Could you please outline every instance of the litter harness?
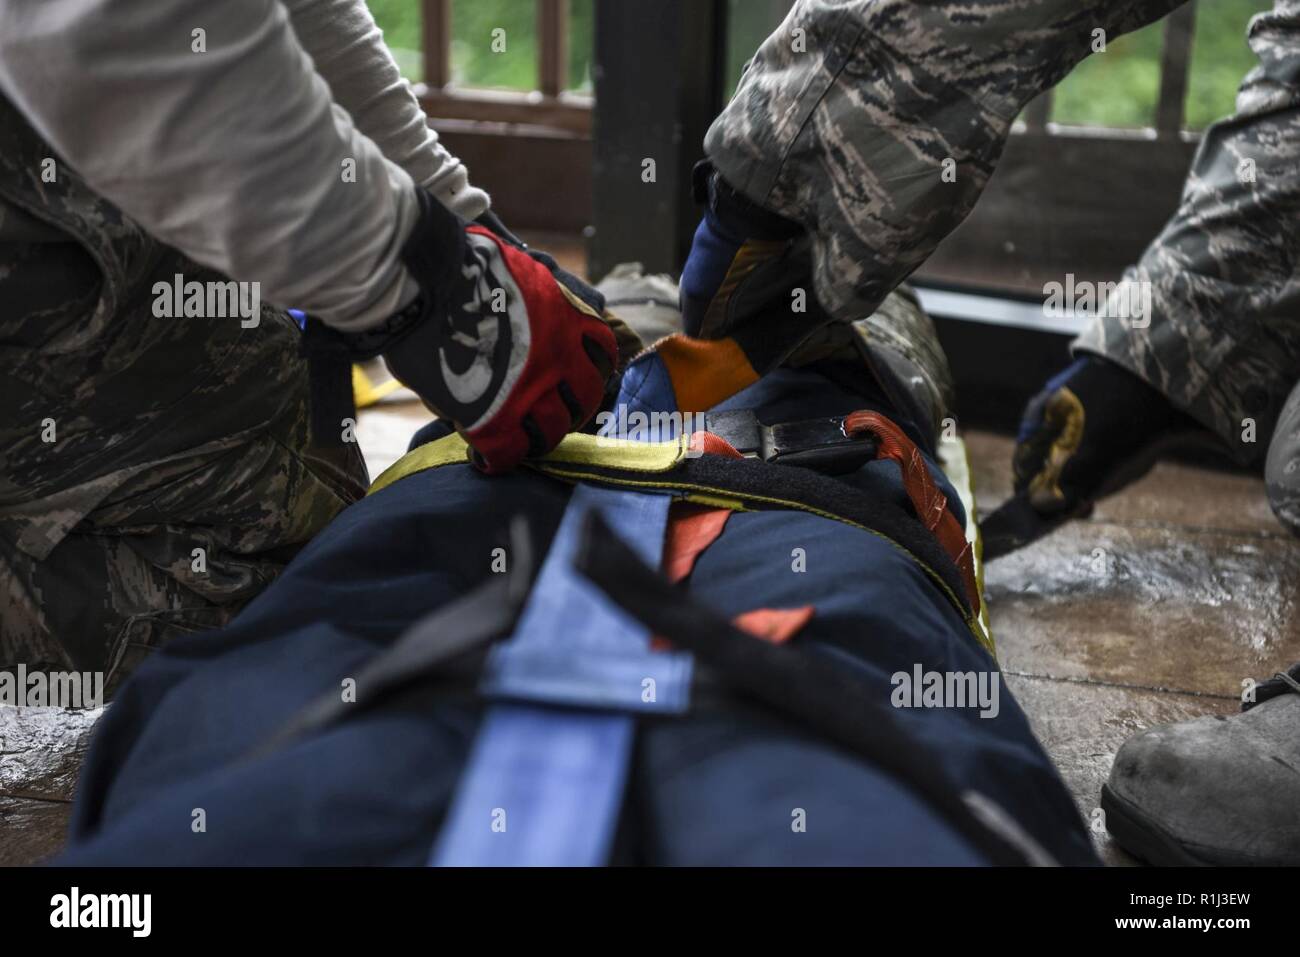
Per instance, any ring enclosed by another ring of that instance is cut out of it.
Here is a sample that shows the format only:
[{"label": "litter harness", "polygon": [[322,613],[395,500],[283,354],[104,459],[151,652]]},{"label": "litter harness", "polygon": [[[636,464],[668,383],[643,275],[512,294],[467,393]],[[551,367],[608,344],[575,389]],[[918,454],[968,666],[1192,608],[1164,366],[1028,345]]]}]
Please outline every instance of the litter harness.
[{"label": "litter harness", "polygon": [[[530,468],[576,487],[535,580],[529,539],[522,523],[513,528],[511,570],[417,622],[357,676],[358,700],[369,707],[391,690],[445,674],[478,652],[477,691],[489,704],[429,863],[433,865],[600,865],[610,860],[638,720],[684,715],[704,687],[758,700],[899,778],[995,864],[1051,863],[1047,853],[987,796],[959,789],[944,776],[942,756],[906,733],[878,692],[859,675],[794,644],[759,642],[671,584],[657,572],[674,499],[735,510],[793,509],[844,522],[885,538],[920,567],[965,620],[974,640],[994,653],[980,616],[980,597],[971,544],[935,483],[919,449],[894,422],[874,411],[840,416],[764,427],[751,412],[709,414],[704,431],[659,442],[630,442],[574,433]],[[897,461],[913,511],[865,495],[833,477],[879,457]],[[424,469],[468,465],[467,444],[455,434],[415,449],[374,481],[371,494]],[[344,704],[331,692],[300,713],[256,754],[347,717],[363,704]],[[672,650],[652,649],[652,635],[669,639]],[[505,828],[492,826],[508,812]]]}]

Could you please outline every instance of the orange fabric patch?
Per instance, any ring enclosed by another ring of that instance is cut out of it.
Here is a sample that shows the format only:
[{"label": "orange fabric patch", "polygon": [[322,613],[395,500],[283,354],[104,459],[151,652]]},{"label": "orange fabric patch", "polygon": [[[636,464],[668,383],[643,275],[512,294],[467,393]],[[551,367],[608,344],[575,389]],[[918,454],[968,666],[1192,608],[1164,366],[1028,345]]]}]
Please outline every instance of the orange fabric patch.
[{"label": "orange fabric patch", "polygon": [[[675,502],[671,507],[662,562],[663,573],[672,584],[678,584],[689,576],[698,558],[722,534],[732,510],[684,502]],[[775,644],[784,644],[801,631],[814,614],[813,605],[790,609],[754,609],[735,617],[731,624],[757,638]],[[740,458],[740,454],[724,440],[709,433],[698,432],[692,435],[691,447],[705,453]],[[672,647],[668,640],[655,635],[651,643],[652,650],[665,650]]]},{"label": "orange fabric patch", "polygon": [[[740,614],[732,619],[731,624],[737,628],[758,639],[774,644],[784,644],[798,634],[815,615],[814,605],[790,609],[775,609],[759,608]],[[672,642],[660,636],[653,636],[650,648],[655,651],[664,651],[672,649]]]},{"label": "orange fabric patch", "polygon": [[659,342],[654,348],[667,370],[673,385],[678,409],[683,412],[704,412],[752,384],[759,378],[742,349],[733,338],[714,340],[694,339],[681,334],[675,334]]},{"label": "orange fabric patch", "polygon": [[813,617],[815,610],[813,605],[790,609],[755,609],[737,616],[732,623],[738,628],[760,639],[773,644],[783,644],[798,634]]},{"label": "orange fabric patch", "polygon": [[663,557],[663,572],[671,583],[676,584],[688,577],[699,555],[711,545],[721,534],[731,513],[728,509],[679,502],[672,505]]}]

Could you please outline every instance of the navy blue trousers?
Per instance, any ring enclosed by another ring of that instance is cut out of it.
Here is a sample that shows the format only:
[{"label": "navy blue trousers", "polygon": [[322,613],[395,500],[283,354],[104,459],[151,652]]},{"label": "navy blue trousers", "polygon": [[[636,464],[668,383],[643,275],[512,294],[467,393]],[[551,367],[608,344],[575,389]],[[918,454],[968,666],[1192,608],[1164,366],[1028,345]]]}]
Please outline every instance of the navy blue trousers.
[{"label": "navy blue trousers", "polygon": [[[69,846],[61,864],[423,864],[439,830],[474,736],[483,704],[465,692],[412,691],[256,761],[245,756],[303,706],[355,674],[415,620],[485,581],[513,514],[526,513],[543,543],[555,532],[570,493],[568,485],[528,472],[488,479],[461,465],[415,474],[345,510],[228,628],[176,641],[152,658],[122,687],[96,734],[79,786]],[[757,705],[729,704],[641,726],[616,853],[618,861],[664,864],[975,865],[982,858],[902,782]],[[946,599],[908,557],[877,535],[813,515],[775,511],[733,514],[722,536],[701,556],[688,582],[693,595],[728,617],[759,607],[815,606],[816,614],[796,639],[868,677],[888,701],[895,671],[987,671],[995,666]],[[1088,835],[1066,790],[1008,690],[1002,687],[997,717],[981,718],[977,707],[899,710],[906,732],[938,753],[956,786],[973,788],[992,798],[1062,863],[1096,863]],[[847,394],[812,374],[783,373],[762,382],[730,404],[758,408],[769,421],[882,405]],[[907,501],[895,465],[880,461],[847,479],[865,493]]]}]

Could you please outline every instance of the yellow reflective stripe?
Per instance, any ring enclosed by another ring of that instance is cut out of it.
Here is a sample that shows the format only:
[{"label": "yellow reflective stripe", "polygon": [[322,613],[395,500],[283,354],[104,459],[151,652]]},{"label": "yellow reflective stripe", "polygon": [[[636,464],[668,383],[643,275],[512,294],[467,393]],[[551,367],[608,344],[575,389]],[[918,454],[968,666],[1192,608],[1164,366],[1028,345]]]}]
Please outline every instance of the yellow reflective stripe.
[{"label": "yellow reflective stripe", "polygon": [[[541,460],[529,464],[580,465],[640,473],[660,473],[672,470],[687,456],[688,440],[683,438],[661,443],[652,443],[604,438],[584,433],[574,433],[565,437],[559,445]],[[368,494],[372,494],[412,474],[449,465],[468,463],[468,445],[460,435],[454,433],[409,452],[378,477],[371,485]]]},{"label": "yellow reflective stripe", "polygon": [[688,491],[683,498],[687,501],[696,504],[725,509],[736,512],[744,512],[750,510],[742,500],[715,494]]},{"label": "yellow reflective stripe", "polygon": [[586,433],[571,433],[550,453],[530,464],[556,463],[584,465],[614,470],[659,473],[672,470],[685,458],[689,449],[689,438],[685,437],[657,443],[615,439],[591,435]]},{"label": "yellow reflective stripe", "polygon": [[448,465],[468,463],[468,445],[459,434],[454,433],[443,438],[421,446],[406,454],[381,474],[371,485],[367,494],[373,494],[406,477],[415,473]]}]

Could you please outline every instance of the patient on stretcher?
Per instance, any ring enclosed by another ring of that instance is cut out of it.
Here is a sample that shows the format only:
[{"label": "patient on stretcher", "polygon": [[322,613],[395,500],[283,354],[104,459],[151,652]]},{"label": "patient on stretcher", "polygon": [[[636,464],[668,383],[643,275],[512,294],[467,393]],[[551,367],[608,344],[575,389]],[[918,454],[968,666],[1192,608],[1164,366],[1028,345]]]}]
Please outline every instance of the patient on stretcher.
[{"label": "patient on stretcher", "polygon": [[[376,480],[369,496],[341,514],[227,629],[170,644],[120,690],[83,771],[67,864],[894,864],[1095,863],[1091,842],[1071,799],[1000,676],[982,598],[968,475],[959,439],[939,434],[952,391],[931,324],[906,292],[893,293],[877,315],[817,337],[786,364],[660,442],[609,442],[593,434],[572,434],[550,455],[509,476],[485,477],[467,464],[464,441],[438,422],[419,431],[407,456]],[[610,306],[650,340],[671,324],[675,289],[623,269]],[[195,806],[222,823],[222,841],[205,840],[186,825]]]}]

